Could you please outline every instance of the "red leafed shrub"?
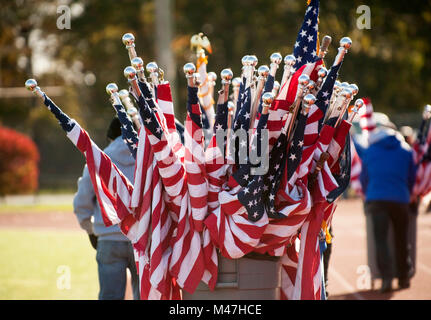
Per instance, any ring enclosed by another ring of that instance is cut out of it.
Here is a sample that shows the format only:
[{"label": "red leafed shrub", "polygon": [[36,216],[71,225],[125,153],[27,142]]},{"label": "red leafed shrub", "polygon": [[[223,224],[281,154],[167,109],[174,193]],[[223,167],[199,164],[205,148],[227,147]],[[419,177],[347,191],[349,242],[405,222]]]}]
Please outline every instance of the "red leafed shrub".
[{"label": "red leafed shrub", "polygon": [[38,187],[38,177],[39,173],[38,164],[40,156],[36,145],[29,137],[14,130],[0,126],[0,195],[15,194],[21,194],[35,192]]}]

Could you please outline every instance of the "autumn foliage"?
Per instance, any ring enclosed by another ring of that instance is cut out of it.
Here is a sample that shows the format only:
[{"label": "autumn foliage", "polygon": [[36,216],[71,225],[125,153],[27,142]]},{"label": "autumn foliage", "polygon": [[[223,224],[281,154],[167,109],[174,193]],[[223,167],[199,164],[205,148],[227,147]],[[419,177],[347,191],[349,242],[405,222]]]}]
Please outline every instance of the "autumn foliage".
[{"label": "autumn foliage", "polygon": [[14,130],[0,126],[0,195],[15,194],[22,194],[35,192],[38,187],[38,177],[39,173],[38,164],[40,156],[36,144],[27,136]]}]

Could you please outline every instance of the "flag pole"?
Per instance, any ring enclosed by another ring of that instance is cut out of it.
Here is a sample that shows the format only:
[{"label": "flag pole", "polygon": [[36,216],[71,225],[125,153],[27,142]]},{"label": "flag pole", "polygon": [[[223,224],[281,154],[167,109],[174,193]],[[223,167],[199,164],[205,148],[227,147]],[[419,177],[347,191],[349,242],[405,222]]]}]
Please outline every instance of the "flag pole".
[{"label": "flag pole", "polygon": [[294,55],[292,54],[288,54],[290,55],[285,56],[284,61],[284,70],[281,82],[280,83],[281,87],[282,87],[287,83],[289,79],[293,74],[294,72],[293,67],[296,63],[296,59]]},{"label": "flag pole", "polygon": [[253,98],[251,109],[250,122],[250,124],[249,128],[252,129],[254,128],[254,124],[256,116],[258,106],[261,96],[265,83],[266,80],[269,74],[270,70],[267,65],[263,65],[258,68],[258,77],[256,89],[255,94]]}]

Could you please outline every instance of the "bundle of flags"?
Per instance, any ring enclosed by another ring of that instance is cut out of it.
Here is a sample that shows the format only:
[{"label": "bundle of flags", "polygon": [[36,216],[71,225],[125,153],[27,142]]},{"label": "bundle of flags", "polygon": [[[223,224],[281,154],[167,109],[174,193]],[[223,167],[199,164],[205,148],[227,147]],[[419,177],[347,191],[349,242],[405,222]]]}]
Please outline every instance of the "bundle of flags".
[{"label": "bundle of flags", "polygon": [[107,90],[122,126],[122,136],[136,162],[134,182],[130,182],[91,139],[86,131],[66,115],[31,80],[26,86],[43,97],[45,104],[58,120],[70,139],[85,156],[106,226],[118,224],[133,245],[139,278],[142,299],[181,299],[182,289],[192,294],[202,280],[213,291],[217,284],[219,255],[235,260],[252,254],[279,257],[282,263],[281,299],[324,299],[321,257],[337,202],[350,181],[351,157],[349,129],[356,109],[350,112],[347,107],[354,95],[348,87],[334,90],[343,57],[350,45],[341,45],[335,61],[329,72],[319,77],[319,72],[324,66],[324,53],[319,52],[318,37],[319,0],[310,0],[294,46],[295,63],[290,65],[276,97],[273,91],[277,61],[269,75],[262,73],[263,87],[256,82],[254,75],[257,58],[253,56],[243,58],[243,70],[237,103],[231,108],[229,102],[229,87],[233,74],[227,68],[221,72],[222,86],[214,111],[214,90],[210,90],[206,70],[207,57],[200,51],[196,67],[191,63],[184,67],[187,79],[187,116],[183,127],[175,117],[170,83],[152,76],[149,83],[142,74],[143,70],[129,67],[124,70],[139,113],[140,128],[136,132],[114,84],[108,85]]},{"label": "bundle of flags", "polygon": [[417,167],[416,178],[412,192],[412,198],[421,198],[431,192],[431,147],[430,149],[431,137],[430,123],[431,115],[431,105],[426,105],[422,114],[422,121],[416,138],[412,146],[414,160]]}]

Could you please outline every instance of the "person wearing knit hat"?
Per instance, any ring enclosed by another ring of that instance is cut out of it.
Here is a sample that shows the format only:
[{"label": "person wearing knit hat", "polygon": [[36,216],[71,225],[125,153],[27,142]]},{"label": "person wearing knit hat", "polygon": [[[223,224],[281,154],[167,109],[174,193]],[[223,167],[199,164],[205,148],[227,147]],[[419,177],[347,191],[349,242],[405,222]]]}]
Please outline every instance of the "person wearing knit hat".
[{"label": "person wearing knit hat", "polygon": [[409,273],[412,266],[409,256],[409,250],[407,234],[410,196],[415,179],[416,169],[413,159],[413,152],[400,133],[394,130],[395,126],[387,118],[378,126],[370,99],[365,97],[365,107],[361,113],[360,124],[363,132],[361,144],[355,136],[354,143],[362,164],[362,170],[360,176],[360,181],[365,197],[365,213],[371,218],[377,265],[382,278],[381,293],[392,291],[392,267],[390,263],[390,247],[388,241],[389,224],[393,223],[395,237],[396,259],[399,288],[408,288],[410,284]]},{"label": "person wearing knit hat", "polygon": [[365,97],[367,98],[361,98],[364,102],[364,106],[359,110],[358,115],[360,116],[359,120],[361,129],[366,132],[368,133],[373,131],[376,127],[376,123],[374,117],[374,113],[373,106],[372,106],[370,98]]}]

